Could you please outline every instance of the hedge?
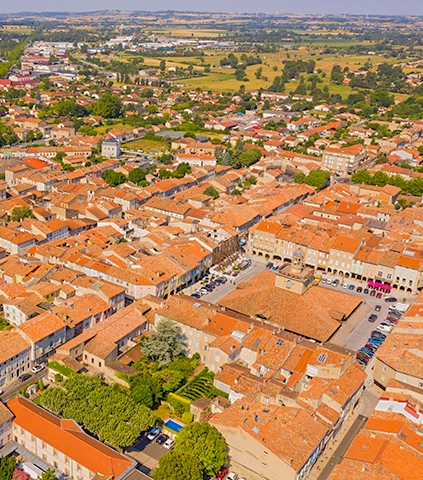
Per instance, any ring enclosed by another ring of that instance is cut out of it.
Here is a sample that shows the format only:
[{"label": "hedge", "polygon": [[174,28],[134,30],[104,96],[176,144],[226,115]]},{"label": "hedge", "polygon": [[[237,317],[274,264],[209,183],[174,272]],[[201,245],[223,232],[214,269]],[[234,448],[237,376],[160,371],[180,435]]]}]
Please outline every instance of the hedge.
[{"label": "hedge", "polygon": [[175,411],[181,417],[183,413],[191,411],[190,410],[190,400],[188,400],[173,393],[169,393],[167,399],[168,402]]}]

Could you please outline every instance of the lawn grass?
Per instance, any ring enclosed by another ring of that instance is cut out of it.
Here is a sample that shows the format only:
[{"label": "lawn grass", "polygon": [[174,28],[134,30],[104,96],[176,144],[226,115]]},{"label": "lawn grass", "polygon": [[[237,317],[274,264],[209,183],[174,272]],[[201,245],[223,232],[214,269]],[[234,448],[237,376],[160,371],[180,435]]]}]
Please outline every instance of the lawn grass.
[{"label": "lawn grass", "polygon": [[54,360],[48,362],[48,367],[62,374],[63,376],[68,377],[75,374],[75,372],[70,368],[66,366],[61,364],[58,362]]},{"label": "lawn grass", "polygon": [[127,149],[134,150],[142,150],[147,152],[151,151],[156,152],[165,150],[165,146],[163,141],[147,139],[140,139],[132,141],[122,144],[122,147]]}]

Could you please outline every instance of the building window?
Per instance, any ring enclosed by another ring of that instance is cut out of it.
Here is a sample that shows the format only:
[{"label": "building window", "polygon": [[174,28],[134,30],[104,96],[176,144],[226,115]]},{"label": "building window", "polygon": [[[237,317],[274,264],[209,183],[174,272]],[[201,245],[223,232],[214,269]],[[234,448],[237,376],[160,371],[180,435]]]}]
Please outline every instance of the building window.
[{"label": "building window", "polygon": [[80,472],[81,471],[81,467],[78,463],[77,465],[77,471]]},{"label": "building window", "polygon": [[57,457],[58,453],[56,449],[53,449],[53,456]]},{"label": "building window", "polygon": [[58,469],[56,468],[58,468],[58,464],[55,460],[53,463],[54,468]]},{"label": "building window", "polygon": [[65,455],[65,463],[68,464],[69,464],[69,457],[66,457]]},{"label": "building window", "polygon": [[43,461],[47,461],[47,457],[46,454],[43,454],[42,457]]},{"label": "building window", "polygon": [[42,442],[42,449],[45,450],[46,449],[46,445],[45,442]]},{"label": "building window", "polygon": [[35,442],[35,438],[34,435],[31,435],[31,442]]}]

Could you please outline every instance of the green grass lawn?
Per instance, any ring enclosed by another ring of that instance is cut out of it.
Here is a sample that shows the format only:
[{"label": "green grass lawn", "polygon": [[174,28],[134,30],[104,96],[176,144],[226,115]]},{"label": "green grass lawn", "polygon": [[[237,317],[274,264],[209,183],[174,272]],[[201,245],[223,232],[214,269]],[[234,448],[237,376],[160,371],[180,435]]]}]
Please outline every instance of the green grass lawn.
[{"label": "green grass lawn", "polygon": [[155,152],[167,150],[166,149],[164,142],[155,140],[147,139],[140,139],[122,144],[122,147],[133,150],[142,150],[148,152]]}]

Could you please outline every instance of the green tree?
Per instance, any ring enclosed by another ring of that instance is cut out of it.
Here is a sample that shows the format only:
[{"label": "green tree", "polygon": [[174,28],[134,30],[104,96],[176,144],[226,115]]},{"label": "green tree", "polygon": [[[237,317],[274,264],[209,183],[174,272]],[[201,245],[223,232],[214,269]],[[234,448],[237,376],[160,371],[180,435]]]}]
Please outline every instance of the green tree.
[{"label": "green tree", "polygon": [[115,418],[111,418],[100,430],[98,433],[99,439],[104,442],[114,445],[121,448],[129,446],[139,437],[139,430],[134,426],[126,422],[122,422]]},{"label": "green tree", "polygon": [[214,198],[215,199],[219,198],[219,194],[218,192],[213,186],[209,186],[204,190],[203,194]]},{"label": "green tree", "polygon": [[379,107],[389,107],[394,104],[394,97],[385,89],[375,89],[370,95],[370,104]]},{"label": "green tree", "polygon": [[159,459],[158,466],[152,475],[154,480],[203,480],[202,464],[195,456],[188,452],[180,452],[173,450]]},{"label": "green tree", "polygon": [[155,378],[161,383],[162,389],[166,392],[174,392],[180,387],[182,383],[186,378],[183,372],[178,370],[174,370],[170,368],[165,369],[160,371],[155,374]]},{"label": "green tree", "polygon": [[213,476],[228,460],[227,445],[225,439],[215,427],[205,422],[194,423],[185,427],[176,438],[175,452],[190,452],[202,463],[203,473]]},{"label": "green tree", "polygon": [[337,85],[341,85],[342,84],[344,79],[344,75],[341,69],[340,65],[335,64],[332,69],[331,74],[331,82],[337,84]]},{"label": "green tree", "polygon": [[134,168],[134,169],[130,171],[128,175],[128,179],[132,182],[138,185],[139,185],[146,180],[146,175],[144,170],[140,168]]},{"label": "green tree", "polygon": [[149,114],[154,114],[158,112],[159,110],[159,109],[156,104],[152,103],[153,104],[149,104],[147,108]]},{"label": "green tree", "polygon": [[11,221],[14,222],[19,222],[24,219],[27,218],[33,218],[33,216],[32,212],[30,208],[26,206],[21,206],[23,207],[14,207],[11,213]]},{"label": "green tree", "polygon": [[103,171],[101,175],[102,179],[112,187],[113,187],[117,186],[126,182],[126,178],[124,174],[120,172],[115,172],[112,170],[105,170],[107,171]]},{"label": "green tree", "polygon": [[100,116],[104,118],[118,118],[121,114],[122,108],[122,104],[120,98],[112,94],[111,91],[106,91],[102,97],[95,103],[94,108],[95,113]]},{"label": "green tree", "polygon": [[159,67],[162,72],[164,72],[164,71],[166,67],[166,62],[163,58],[160,62]]},{"label": "green tree", "polygon": [[131,395],[135,402],[142,404],[150,408],[153,406],[153,395],[150,388],[146,385],[139,384],[132,391],[132,395]]},{"label": "green tree", "polygon": [[156,330],[142,341],[142,348],[145,355],[158,362],[160,366],[165,366],[177,358],[182,352],[185,346],[181,328],[174,322],[170,319],[165,319],[160,321]]},{"label": "green tree", "polygon": [[16,466],[16,462],[15,461],[12,457],[8,456],[3,456],[5,457],[0,457],[0,480],[11,480],[13,475],[14,470]]},{"label": "green tree", "polygon": [[53,469],[48,468],[45,472],[43,472],[40,478],[42,480],[56,480],[56,475]]},{"label": "green tree", "polygon": [[373,178],[371,174],[366,170],[360,170],[356,172],[351,176],[351,182],[355,184],[371,184]]},{"label": "green tree", "polygon": [[66,393],[62,388],[54,387],[49,387],[43,394],[40,398],[40,404],[47,409],[57,414],[61,414],[68,403],[68,397]]}]

